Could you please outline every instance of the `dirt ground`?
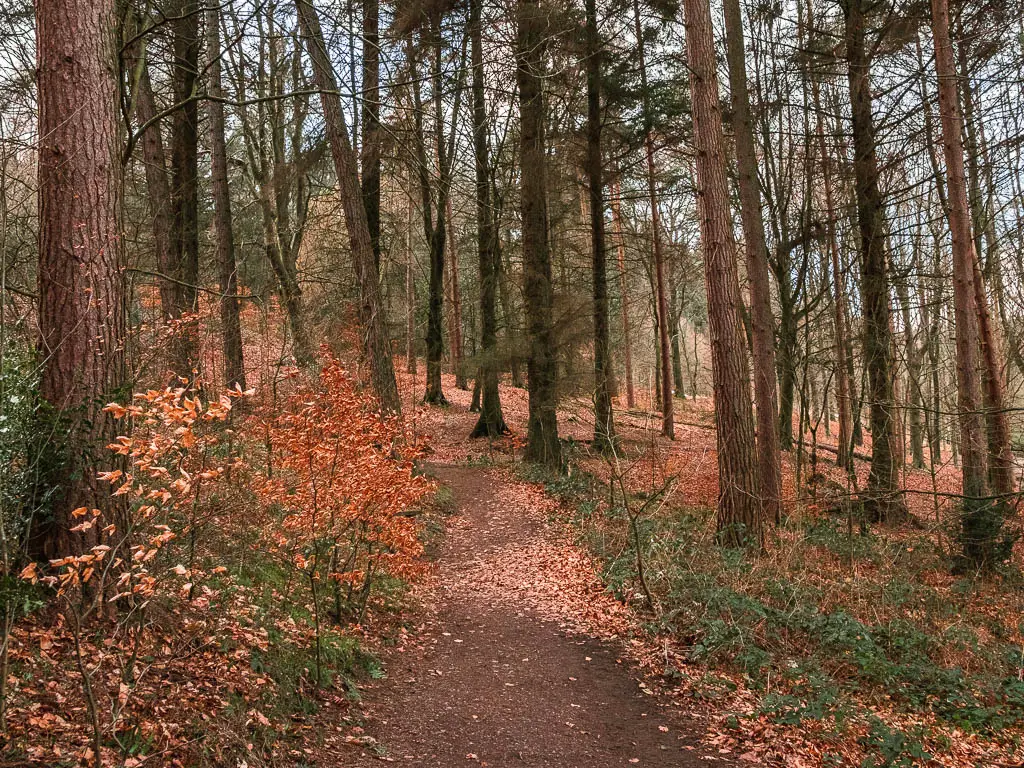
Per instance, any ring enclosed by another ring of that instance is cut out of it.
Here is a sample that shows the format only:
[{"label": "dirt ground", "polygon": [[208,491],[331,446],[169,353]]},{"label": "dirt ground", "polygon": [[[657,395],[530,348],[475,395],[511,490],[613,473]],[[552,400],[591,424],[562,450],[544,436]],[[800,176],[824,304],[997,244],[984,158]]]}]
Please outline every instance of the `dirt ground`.
[{"label": "dirt ground", "polygon": [[355,765],[372,765],[384,760],[419,766],[558,766],[566,768],[599,768],[635,765],[678,767],[726,763],[699,747],[704,725],[698,716],[686,716],[635,678],[620,642],[579,631],[578,616],[557,614],[596,602],[590,595],[562,594],[572,587],[543,585],[533,577],[538,570],[557,569],[560,545],[543,512],[505,470],[441,464],[430,466],[430,473],[451,489],[457,508],[437,563],[437,579],[424,608],[423,628],[415,644],[385,658],[387,679],[364,690],[363,708],[368,738]]}]

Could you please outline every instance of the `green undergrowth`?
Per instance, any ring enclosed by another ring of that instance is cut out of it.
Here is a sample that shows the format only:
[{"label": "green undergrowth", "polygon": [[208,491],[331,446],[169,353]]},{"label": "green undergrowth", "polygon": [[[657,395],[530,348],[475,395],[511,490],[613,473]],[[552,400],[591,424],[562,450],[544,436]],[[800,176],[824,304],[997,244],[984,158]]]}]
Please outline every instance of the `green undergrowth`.
[{"label": "green undergrowth", "polygon": [[[940,733],[894,728],[876,717],[866,718],[867,704],[908,716],[928,715],[927,721],[998,740],[1018,740],[1024,720],[1024,620],[1021,576],[1007,572],[983,581],[951,576],[948,559],[933,536],[914,530],[880,529],[848,532],[845,521],[795,515],[770,535],[767,553],[756,557],[715,546],[713,510],[686,508],[670,501],[655,514],[642,514],[633,527],[620,497],[610,507],[608,487],[584,472],[541,478],[536,469],[525,469],[568,509],[580,539],[603,563],[602,577],[611,593],[636,607],[651,634],[672,637],[684,652],[684,669],[665,669],[666,676],[700,677],[699,695],[724,699],[738,678],[759,697],[755,715],[796,727],[812,721],[841,737],[855,719],[868,766],[910,766],[926,760],[927,749],[944,743]],[[637,541],[654,608],[639,584]],[[643,505],[644,493],[629,499],[634,511]]]}]

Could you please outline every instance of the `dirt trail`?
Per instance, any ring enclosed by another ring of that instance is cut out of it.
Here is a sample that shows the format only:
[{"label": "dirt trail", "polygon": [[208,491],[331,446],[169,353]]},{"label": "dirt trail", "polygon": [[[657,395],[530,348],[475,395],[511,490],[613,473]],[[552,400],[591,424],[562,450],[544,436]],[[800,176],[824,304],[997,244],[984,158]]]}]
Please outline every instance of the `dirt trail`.
[{"label": "dirt trail", "polygon": [[522,576],[532,571],[531,553],[550,536],[542,512],[528,513],[517,500],[507,472],[440,464],[430,472],[451,489],[458,507],[438,562],[438,580],[418,646],[386,657],[387,679],[364,690],[366,732],[377,744],[362,748],[362,755],[343,755],[341,765],[376,766],[381,759],[417,766],[558,766],[562,768],[600,768],[629,765],[675,767],[725,763],[697,746],[704,727],[696,720],[685,720],[662,700],[639,687],[616,643],[573,633],[530,598],[534,590]]}]

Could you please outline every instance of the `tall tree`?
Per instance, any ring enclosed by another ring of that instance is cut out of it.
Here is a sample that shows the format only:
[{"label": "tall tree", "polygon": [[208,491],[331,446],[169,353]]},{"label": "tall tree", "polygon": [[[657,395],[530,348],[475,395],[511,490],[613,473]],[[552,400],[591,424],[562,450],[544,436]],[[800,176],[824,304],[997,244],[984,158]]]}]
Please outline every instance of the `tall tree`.
[{"label": "tall tree", "polygon": [[430,75],[435,147],[437,162],[436,185],[431,184],[431,166],[427,158],[427,141],[424,117],[425,111],[418,72],[417,52],[410,32],[406,47],[411,72],[414,120],[414,160],[419,181],[424,235],[429,252],[428,310],[426,342],[427,381],[424,403],[446,404],[442,388],[441,369],[444,348],[443,339],[443,319],[446,245],[448,239],[447,214],[454,166],[453,159],[462,91],[464,66],[460,65],[455,91],[450,131],[445,133],[443,68],[444,46],[441,9],[436,9],[427,22],[431,53]]},{"label": "tall tree", "polygon": [[762,538],[762,520],[758,480],[754,424],[750,396],[750,381],[741,316],[741,298],[738,280],[737,255],[731,218],[712,22],[708,0],[685,0],[686,40],[690,72],[696,158],[698,205],[705,264],[707,299],[712,352],[712,368],[717,434],[719,481],[717,526],[721,543],[729,546],[760,545]]},{"label": "tall tree", "polygon": [[[844,276],[841,267],[833,183],[832,159],[826,140],[821,95],[821,85],[818,78],[811,74],[812,102],[816,118],[815,129],[827,218],[825,229],[830,261],[826,263],[826,270],[830,265],[833,299],[834,342],[836,390],[836,403],[839,419],[837,464],[848,471],[853,471],[853,425],[852,398],[847,349],[848,337],[848,319]],[[809,0],[807,7],[807,21],[810,29],[815,29],[814,0]]]},{"label": "tall tree", "polygon": [[[200,30],[201,14],[196,0],[178,0],[170,25],[172,34],[173,62],[172,72],[173,94],[176,106],[171,120],[171,161],[172,249],[175,273],[171,276],[179,282],[177,316],[198,312],[199,252],[198,101],[196,92],[199,74]],[[194,324],[190,322],[181,328],[176,338],[175,373],[190,377],[192,369],[198,362]]]},{"label": "tall tree", "polygon": [[644,143],[646,163],[648,197],[651,208],[651,224],[659,348],[661,405],[662,409],[662,435],[674,439],[673,395],[671,372],[667,292],[655,168],[655,152],[653,130],[653,117],[647,71],[646,51],[639,0],[633,0],[634,24],[638,48],[641,89]]},{"label": "tall tree", "polygon": [[458,243],[454,222],[450,193],[446,202],[445,215],[446,219],[448,259],[448,279],[451,310],[449,317],[449,337],[451,362],[456,381],[456,387],[463,390],[469,389],[465,370],[462,309],[462,294],[460,282]]},{"label": "tall tree", "polygon": [[586,172],[588,181],[591,231],[594,343],[594,443],[599,450],[607,449],[615,439],[614,421],[611,398],[612,365],[609,332],[606,262],[604,185],[603,178],[601,92],[603,47],[598,30],[596,0],[586,0],[585,47],[587,81]]},{"label": "tall tree", "polygon": [[397,413],[402,409],[396,381],[368,223],[356,167],[357,160],[351,144],[334,73],[327,51],[318,14],[310,0],[296,0],[296,8],[306,47],[313,65],[316,87],[320,92],[327,136],[330,145],[349,238],[349,244],[360,292],[359,315],[361,326],[363,352],[371,369],[372,384],[384,410]]},{"label": "tall tree", "polygon": [[480,281],[481,351],[478,376],[481,392],[480,416],[470,437],[496,437],[507,432],[500,403],[496,309],[497,284],[501,270],[500,255],[497,248],[497,231],[490,193],[490,168],[487,109],[484,82],[482,0],[470,0],[470,23],[474,142],[477,221],[477,243]]},{"label": "tall tree", "polygon": [[631,328],[629,312],[629,293],[625,257],[625,240],[621,213],[620,188],[617,182],[614,186],[611,202],[612,222],[616,244],[617,260],[620,294],[620,311],[623,334],[623,374],[625,379],[627,407],[631,409],[636,406],[632,364]]},{"label": "tall tree", "polygon": [[361,185],[369,230],[376,266],[379,273],[381,252],[380,242],[381,168],[380,85],[379,0],[363,0],[362,79],[362,114]]},{"label": "tall tree", "polygon": [[864,323],[864,353],[868,379],[872,444],[872,459],[864,500],[865,510],[872,519],[883,521],[894,519],[906,511],[898,486],[898,468],[892,452],[893,437],[897,423],[894,411],[893,374],[893,338],[891,321],[884,207],[880,186],[871,90],[871,58],[866,39],[866,0],[846,0],[844,7],[849,89],[850,93],[857,219],[860,237],[862,292]]},{"label": "tall tree", "polygon": [[126,338],[124,281],[119,217],[118,104],[115,0],[52,0],[36,4],[36,40],[38,119],[38,315],[42,368],[39,394],[68,427],[64,437],[52,439],[67,446],[61,476],[63,494],[53,504],[51,520],[37,523],[38,547],[44,555],[53,558],[80,552],[96,539],[88,533],[75,533],[72,511],[80,506],[97,507],[104,493],[96,479],[97,465],[107,460],[106,444],[115,436],[113,422],[101,410],[110,398],[118,396],[124,381],[124,358]]},{"label": "tall tree", "polygon": [[181,285],[175,278],[177,267],[172,253],[171,212],[170,191],[162,132],[162,125],[150,77],[148,56],[144,36],[136,45],[132,61],[135,85],[134,99],[137,122],[145,127],[140,138],[147,189],[147,201],[150,208],[155,260],[160,275],[159,286],[163,321],[172,319],[176,316],[181,303],[179,296]]},{"label": "tall tree", "polygon": [[557,359],[553,321],[553,296],[551,258],[548,236],[544,81],[550,18],[544,0],[517,0],[516,76],[519,88],[521,204],[523,256],[523,287],[529,339],[528,375],[529,401],[528,437],[525,455],[528,460],[557,469],[561,468],[561,449],[557,429]]},{"label": "tall tree", "polygon": [[214,5],[207,10],[208,79],[211,163],[211,184],[214,202],[214,222],[220,297],[220,314],[222,329],[222,344],[225,362],[225,383],[229,386],[246,387],[240,319],[239,315],[238,286],[229,182],[222,80],[220,24],[221,16],[219,7]]},{"label": "tall tree", "polygon": [[982,403],[979,313],[975,283],[981,276],[976,269],[975,241],[973,237],[963,153],[962,115],[957,90],[957,78],[950,35],[948,0],[931,0],[932,20],[943,152],[946,165],[947,205],[952,243],[957,386],[963,485],[966,507],[963,522],[964,553],[979,565],[990,561],[999,526],[992,529],[985,523],[994,517],[987,497],[989,493],[985,432],[980,407]]},{"label": "tall tree", "polygon": [[774,520],[781,519],[781,465],[779,436],[776,427],[778,400],[775,374],[774,321],[772,315],[768,260],[758,176],[758,169],[747,79],[743,24],[739,0],[724,0],[724,9],[733,125],[738,171],[738,183],[750,294],[750,319],[753,354],[754,387],[756,404],[758,469],[765,517]]}]

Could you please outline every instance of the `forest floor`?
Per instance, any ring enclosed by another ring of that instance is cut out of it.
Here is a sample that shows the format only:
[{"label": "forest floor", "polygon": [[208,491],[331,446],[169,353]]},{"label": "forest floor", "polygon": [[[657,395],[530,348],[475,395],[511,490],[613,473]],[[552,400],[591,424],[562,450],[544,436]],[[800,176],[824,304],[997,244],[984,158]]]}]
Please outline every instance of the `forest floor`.
[{"label": "forest floor", "polygon": [[[713,515],[718,483],[713,407],[708,399],[677,401],[675,441],[658,436],[659,415],[643,408],[615,410],[621,453],[611,460],[588,451],[592,427],[588,402],[566,400],[558,424],[570,465],[567,478],[545,477],[517,460],[526,426],[527,392],[502,385],[502,405],[514,437],[504,441],[468,440],[477,415],[469,412],[470,394],[444,375],[448,407],[424,407],[420,379],[402,374],[407,423],[430,447],[431,472],[451,489],[456,513],[450,520],[433,581],[426,587],[422,630],[404,650],[384,653],[388,679],[363,690],[371,753],[415,765],[687,765],[710,764],[810,766],[1019,765],[1017,667],[992,660],[1014,650],[1022,628],[992,617],[1018,615],[1017,581],[972,582],[949,574],[949,501],[933,495],[958,491],[959,469],[947,461],[933,472],[906,469],[902,478],[914,524],[850,533],[846,514],[829,513],[828,508],[864,486],[869,463],[859,460],[854,481],[835,466],[830,437],[818,429],[818,447],[804,443],[801,466],[787,453],[783,473],[787,524],[769,532],[768,554],[748,564],[723,558],[713,540]],[[665,487],[669,491],[638,520],[655,605],[649,605],[635,578],[637,557],[628,522],[606,506],[607,485],[613,479],[641,505]],[[954,639],[967,626],[967,643]]]},{"label": "forest floor", "polygon": [[[438,483],[411,509],[428,556],[407,573],[380,579],[360,620],[321,627],[288,548],[273,542],[281,523],[250,488],[253,476],[239,470],[202,528],[201,598],[182,600],[171,571],[166,594],[138,646],[99,622],[83,648],[112,736],[100,748],[105,766],[369,767],[386,761],[416,766],[737,766],[898,768],[1024,765],[1024,543],[998,573],[983,580],[951,569],[959,470],[950,463],[903,475],[913,524],[870,526],[835,505],[863,485],[868,462],[859,462],[856,482],[839,470],[827,448],[786,454],[783,473],[786,519],[767,531],[765,552],[755,558],[715,546],[715,506],[718,485],[714,415],[710,399],[677,400],[675,441],[660,437],[658,414],[642,408],[615,410],[620,452],[611,458],[590,452],[591,404],[567,396],[558,416],[568,472],[554,475],[520,462],[529,396],[525,390],[502,385],[502,406],[513,435],[496,441],[468,439],[477,418],[469,409],[471,394],[443,376],[447,407],[423,406],[422,376],[400,373],[405,437],[422,452],[418,467]],[[0,766],[95,766],[74,632],[34,591],[32,609],[11,635],[8,708],[0,713]],[[241,432],[250,466],[262,466],[260,431],[247,423]],[[131,689],[123,684],[125,659],[148,660]]]},{"label": "forest floor", "polygon": [[[431,454],[424,470],[440,483],[451,506],[431,576],[417,591],[415,628],[397,648],[384,651],[385,679],[361,686],[365,735],[349,742],[361,748],[359,765],[371,766],[383,759],[418,766],[484,765],[589,768],[636,765],[661,766],[730,765],[732,749],[707,744],[708,719],[663,694],[640,666],[630,640],[634,633],[629,609],[609,594],[600,580],[596,561],[574,541],[574,534],[541,484],[524,481],[516,472],[516,440],[467,440],[478,416],[469,411],[470,392],[454,388],[454,380],[444,376],[449,405],[440,409],[422,407],[414,378],[401,377],[411,426],[429,441]],[[503,387],[505,410],[515,433],[524,432],[525,391]]]},{"label": "forest floor", "polygon": [[609,768],[613,766],[692,766],[722,759],[700,744],[707,726],[703,718],[684,711],[646,686],[612,628],[623,621],[621,606],[603,593],[592,570],[576,568],[587,560],[548,518],[551,503],[530,486],[516,480],[507,469],[432,464],[427,470],[452,492],[456,510],[436,564],[437,574],[427,593],[419,630],[409,645],[384,657],[387,679],[363,690],[368,748],[360,765],[372,765],[381,757],[416,766],[558,766],[564,768]]}]

